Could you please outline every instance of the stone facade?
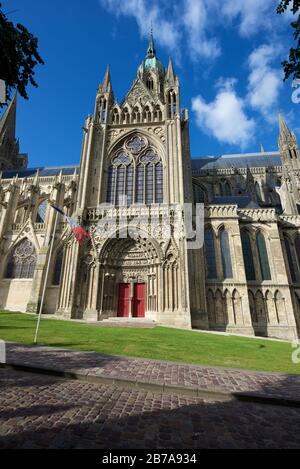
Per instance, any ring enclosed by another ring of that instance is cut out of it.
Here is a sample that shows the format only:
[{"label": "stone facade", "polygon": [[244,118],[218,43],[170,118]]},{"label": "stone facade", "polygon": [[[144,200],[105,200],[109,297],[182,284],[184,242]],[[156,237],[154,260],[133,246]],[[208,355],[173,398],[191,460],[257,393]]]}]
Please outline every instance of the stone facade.
[{"label": "stone facade", "polygon": [[[98,321],[116,316],[145,317],[164,325],[215,330],[292,339],[299,335],[300,327],[300,154],[295,135],[287,128],[284,118],[280,116],[279,151],[215,157],[191,158],[189,144],[189,121],[187,109],[181,112],[179,81],[170,62],[166,70],[157,58],[152,34],[147,55],[139,68],[136,78],[122,103],[117,103],[113,94],[109,67],[97,92],[94,115],[85,120],[80,166],[71,167],[26,169],[27,158],[19,153],[15,135],[15,99],[0,121],[0,161],[2,169],[0,187],[0,307],[12,310],[38,312],[49,259],[49,249],[57,212],[50,207],[49,201],[74,218],[90,232],[90,240],[81,246],[76,240],[64,218],[59,215],[47,283],[44,312],[70,318]],[[181,222],[185,203],[204,203],[204,247],[192,250],[187,248],[186,234],[174,236]],[[104,228],[111,233],[109,237],[103,235]],[[134,227],[135,236],[131,236],[129,227]]]}]

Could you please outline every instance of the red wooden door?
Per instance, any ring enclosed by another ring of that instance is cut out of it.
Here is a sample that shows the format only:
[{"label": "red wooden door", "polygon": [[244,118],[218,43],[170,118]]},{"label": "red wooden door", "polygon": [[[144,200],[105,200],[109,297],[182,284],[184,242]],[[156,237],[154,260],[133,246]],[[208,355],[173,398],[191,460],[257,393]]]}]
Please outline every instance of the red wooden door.
[{"label": "red wooden door", "polygon": [[120,317],[128,317],[129,315],[130,301],[130,284],[126,283],[120,283],[119,286],[119,290],[118,307],[117,316]]},{"label": "red wooden door", "polygon": [[133,311],[133,317],[145,317],[145,284],[141,283],[137,284],[134,284],[134,292]]}]

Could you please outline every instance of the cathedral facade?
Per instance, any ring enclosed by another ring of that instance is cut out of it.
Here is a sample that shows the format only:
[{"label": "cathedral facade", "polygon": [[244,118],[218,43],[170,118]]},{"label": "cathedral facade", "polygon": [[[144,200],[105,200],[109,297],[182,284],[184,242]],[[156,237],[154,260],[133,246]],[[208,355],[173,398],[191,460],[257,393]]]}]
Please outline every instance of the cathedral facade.
[{"label": "cathedral facade", "polygon": [[[97,92],[94,116],[88,116],[84,124],[81,160],[79,166],[50,168],[27,168],[27,155],[19,154],[19,146],[15,137],[16,99],[12,100],[0,122],[0,309],[38,313],[45,283],[46,291],[43,312],[67,318],[97,321],[114,318],[130,320],[144,318],[162,325],[291,339],[300,336],[300,153],[295,135],[287,127],[284,118],[280,116],[279,151],[246,154],[191,158],[189,143],[189,118],[187,109],[181,110],[179,80],[170,61],[167,69],[159,62],[151,34],[148,51],[124,100],[120,104],[114,98],[109,67]],[[192,220],[196,223],[195,204],[204,204],[203,234],[204,244],[196,249],[189,249],[186,232],[177,228],[182,222],[185,203],[192,206]],[[82,245],[77,242],[64,218],[56,215],[50,203],[60,207],[67,215],[76,219],[90,234],[90,240]],[[49,260],[51,239],[54,235],[53,251]]]}]

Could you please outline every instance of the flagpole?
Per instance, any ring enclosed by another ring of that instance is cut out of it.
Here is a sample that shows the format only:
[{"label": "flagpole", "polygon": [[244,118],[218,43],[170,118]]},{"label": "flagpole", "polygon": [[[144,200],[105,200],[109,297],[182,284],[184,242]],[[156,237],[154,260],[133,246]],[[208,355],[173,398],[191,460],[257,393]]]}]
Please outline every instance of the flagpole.
[{"label": "flagpole", "polygon": [[41,318],[44,302],[46,290],[48,279],[50,268],[51,259],[52,255],[55,237],[59,213],[57,211],[56,213],[54,227],[54,229],[52,235],[48,260],[46,272],[44,282],[41,300],[39,311],[38,320],[35,334],[34,343],[35,344],[37,344],[37,340],[39,329]]}]

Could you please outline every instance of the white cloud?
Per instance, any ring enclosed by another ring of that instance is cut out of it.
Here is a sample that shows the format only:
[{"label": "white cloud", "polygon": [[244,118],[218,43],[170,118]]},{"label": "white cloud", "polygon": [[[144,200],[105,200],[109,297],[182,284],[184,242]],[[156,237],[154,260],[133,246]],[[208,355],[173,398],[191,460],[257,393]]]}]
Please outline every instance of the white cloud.
[{"label": "white cloud", "polygon": [[162,0],[99,0],[100,5],[116,16],[127,16],[135,19],[137,23],[142,37],[148,37],[151,21],[153,22],[156,41],[179,61],[183,50],[194,62],[203,58],[213,60],[221,54],[221,47],[219,39],[221,28],[232,28],[232,24],[237,24],[240,36],[247,37],[262,33],[274,36],[280,31],[286,33],[286,20],[291,21],[291,13],[287,12],[283,15],[277,15],[276,10],[279,0],[221,0],[176,0],[172,2],[166,2]]},{"label": "white cloud", "polygon": [[151,21],[155,28],[155,37],[160,44],[176,55],[179,50],[178,46],[181,38],[181,34],[172,18],[172,12],[170,11],[166,15],[158,0],[153,0],[151,3],[146,0],[100,0],[100,4],[109,11],[117,16],[121,16],[121,15],[135,18],[139,28],[142,37],[149,37]]},{"label": "white cloud", "polygon": [[150,28],[151,21],[153,22],[155,37],[158,43],[164,47],[175,56],[175,59],[180,60],[182,44],[192,60],[197,60],[200,58],[208,58],[211,60],[217,57],[220,53],[220,48],[218,42],[215,37],[209,37],[210,16],[207,13],[207,6],[208,0],[188,0],[173,2],[164,2],[160,0],[99,0],[101,5],[109,11],[117,16],[121,15],[134,18],[138,25],[140,33],[142,37],[148,37]]},{"label": "white cloud", "polygon": [[210,135],[214,136],[220,143],[227,143],[240,146],[241,148],[245,148],[254,136],[255,127],[255,123],[253,119],[248,118],[245,111],[245,103],[236,93],[233,87],[232,78],[226,82],[223,82],[223,86],[219,90],[213,102],[207,103],[200,95],[192,99],[192,108],[196,116],[197,125],[204,131]]},{"label": "white cloud", "polygon": [[283,87],[283,80],[282,71],[279,69],[272,68],[271,63],[278,55],[278,50],[274,46],[265,44],[260,46],[252,52],[249,58],[249,66],[250,70],[247,99],[251,107],[259,112],[268,120],[273,120],[273,114],[279,100],[281,88]]},{"label": "white cloud", "polygon": [[227,19],[232,20],[239,19],[239,31],[241,35],[247,37],[255,34],[262,29],[271,29],[277,16],[276,8],[279,3],[279,0],[223,0],[221,10],[222,14],[224,14]]},{"label": "white cloud", "polygon": [[189,49],[192,59],[197,59],[203,57],[213,59],[220,55],[220,47],[216,39],[217,38],[209,38],[207,32],[209,24],[206,2],[203,0],[186,0],[184,10],[183,20],[189,44]]}]

